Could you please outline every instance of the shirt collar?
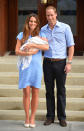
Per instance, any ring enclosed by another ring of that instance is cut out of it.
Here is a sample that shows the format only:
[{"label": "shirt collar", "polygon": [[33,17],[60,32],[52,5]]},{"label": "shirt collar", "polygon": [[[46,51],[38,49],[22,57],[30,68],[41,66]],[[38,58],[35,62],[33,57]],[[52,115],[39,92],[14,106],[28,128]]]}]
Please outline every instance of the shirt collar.
[{"label": "shirt collar", "polygon": [[60,27],[60,23],[57,19],[56,25],[54,25]]},{"label": "shirt collar", "polygon": [[[60,27],[60,23],[57,19],[55,26],[56,27]],[[47,27],[49,30],[49,25],[47,23]]]}]

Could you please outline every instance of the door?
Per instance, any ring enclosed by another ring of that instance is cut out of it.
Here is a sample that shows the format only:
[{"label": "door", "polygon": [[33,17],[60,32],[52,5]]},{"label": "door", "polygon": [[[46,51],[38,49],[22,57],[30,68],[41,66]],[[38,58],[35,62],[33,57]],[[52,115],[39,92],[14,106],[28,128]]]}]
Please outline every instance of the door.
[{"label": "door", "polygon": [[38,15],[38,0],[7,0],[9,1],[8,4],[9,5],[8,12],[9,20],[8,25],[9,29],[8,34],[8,51],[12,51],[10,53],[10,55],[15,54],[14,50],[15,52],[16,41],[16,37],[19,32],[22,32],[25,21],[26,18],[28,14],[33,13],[37,13]]},{"label": "door", "polygon": [[79,52],[79,50],[81,54],[84,53],[84,0],[79,1],[81,0],[77,0],[77,36],[76,47],[76,51]]},{"label": "door", "polygon": [[8,0],[8,51],[10,51],[14,52],[16,44],[16,40],[17,32],[18,28],[17,30],[18,24],[18,20],[17,22],[18,14],[18,8],[17,10],[18,5],[17,4],[18,0]]},{"label": "door", "polygon": [[[40,21],[40,25],[41,27],[47,23],[46,17],[45,10],[48,5],[53,5],[51,6],[57,7],[57,0],[42,0],[38,0],[38,13]],[[46,3],[44,2],[46,1]]]},{"label": "door", "polygon": [[[84,44],[83,40],[84,36],[84,17],[83,13],[84,5],[84,0],[52,0],[24,0],[8,0],[9,2],[9,26],[8,45],[8,50],[13,51],[15,50],[16,40],[16,35],[21,31],[22,31],[25,20],[27,15],[33,12],[38,14],[40,21],[40,25],[41,27],[47,23],[45,13],[45,9],[48,5],[52,5],[56,7],[57,9],[58,16],[57,17],[58,20],[63,22],[69,24],[70,26],[71,27],[75,42],[75,52],[84,52]],[[43,1],[47,1],[47,4],[43,3]]]},{"label": "door", "polygon": [[[32,0],[28,2],[28,0],[23,1],[25,0],[18,0],[18,32],[22,31],[22,28],[26,18],[28,14],[33,13],[31,12],[38,14],[40,21],[40,26],[44,26],[42,25],[46,24],[47,20],[46,22],[45,11],[46,6],[48,6],[50,4],[56,7],[56,0]],[[45,1],[48,3],[42,3],[42,1],[46,2]]]},{"label": "door", "polygon": [[67,24],[70,25],[74,38],[76,44],[75,49],[78,49],[76,47],[78,42],[78,38],[77,25],[77,1],[75,0],[66,0],[68,1],[64,0],[58,0],[57,2],[58,20]]},{"label": "door", "polygon": [[23,29],[23,28],[27,15],[31,13],[35,13],[38,14],[38,0],[18,0],[18,21],[17,19],[18,23],[18,33],[22,31]]},{"label": "door", "polygon": [[38,10],[39,18],[41,22],[41,26],[42,26],[47,23],[45,13],[45,9],[48,5],[52,5],[56,7],[57,9],[57,15],[58,13],[57,19],[62,22],[69,24],[71,28],[74,38],[75,44],[75,55],[83,55],[84,49],[84,39],[83,41],[84,35],[84,12],[83,14],[84,10],[84,0],[79,1],[81,0],[42,0],[43,1],[47,1],[47,3],[45,4],[41,3],[41,0],[40,0],[39,1],[39,5]]},{"label": "door", "polygon": [[6,0],[0,0],[0,56],[3,56],[5,53],[7,49],[8,39],[8,1]]}]

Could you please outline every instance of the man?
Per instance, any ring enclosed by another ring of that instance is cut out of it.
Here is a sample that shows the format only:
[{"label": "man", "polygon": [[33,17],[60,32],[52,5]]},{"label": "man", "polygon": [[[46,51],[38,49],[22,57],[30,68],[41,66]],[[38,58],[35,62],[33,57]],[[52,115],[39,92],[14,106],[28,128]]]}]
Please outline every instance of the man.
[{"label": "man", "polygon": [[[65,87],[66,77],[67,74],[71,69],[72,58],[74,53],[74,45],[73,36],[69,25],[63,23],[58,21],[56,18],[57,16],[56,8],[52,6],[48,6],[46,9],[46,16],[48,23],[49,24],[47,24],[41,28],[41,32],[42,36],[45,35],[48,40],[49,46],[49,50],[45,51],[44,54],[43,68],[44,74],[44,80],[46,88],[46,99],[47,113],[46,118],[47,116],[46,122],[45,120],[44,125],[49,125],[52,123],[54,123],[55,115],[55,104],[54,89],[55,85],[54,81],[56,80],[57,94],[57,115],[59,122],[60,125],[63,126],[67,126],[66,117],[65,109],[66,105],[66,91]],[[67,55],[67,51],[68,53],[68,58]],[[67,58],[67,63],[66,61]]]}]

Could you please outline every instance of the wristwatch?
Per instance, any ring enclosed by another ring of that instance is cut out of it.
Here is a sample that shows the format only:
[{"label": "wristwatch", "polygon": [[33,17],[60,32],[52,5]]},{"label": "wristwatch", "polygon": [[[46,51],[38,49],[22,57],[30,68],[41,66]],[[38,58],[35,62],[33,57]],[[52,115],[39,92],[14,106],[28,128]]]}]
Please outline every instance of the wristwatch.
[{"label": "wristwatch", "polygon": [[72,61],[68,61],[67,64],[72,64]]}]

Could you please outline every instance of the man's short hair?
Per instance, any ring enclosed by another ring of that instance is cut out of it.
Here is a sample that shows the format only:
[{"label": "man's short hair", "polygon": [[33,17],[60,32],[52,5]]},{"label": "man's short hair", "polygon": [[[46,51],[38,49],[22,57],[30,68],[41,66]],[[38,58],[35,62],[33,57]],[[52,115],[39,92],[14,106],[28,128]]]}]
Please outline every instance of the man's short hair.
[{"label": "man's short hair", "polygon": [[55,13],[57,13],[56,8],[53,6],[50,6],[46,7],[46,10],[53,9]]}]

